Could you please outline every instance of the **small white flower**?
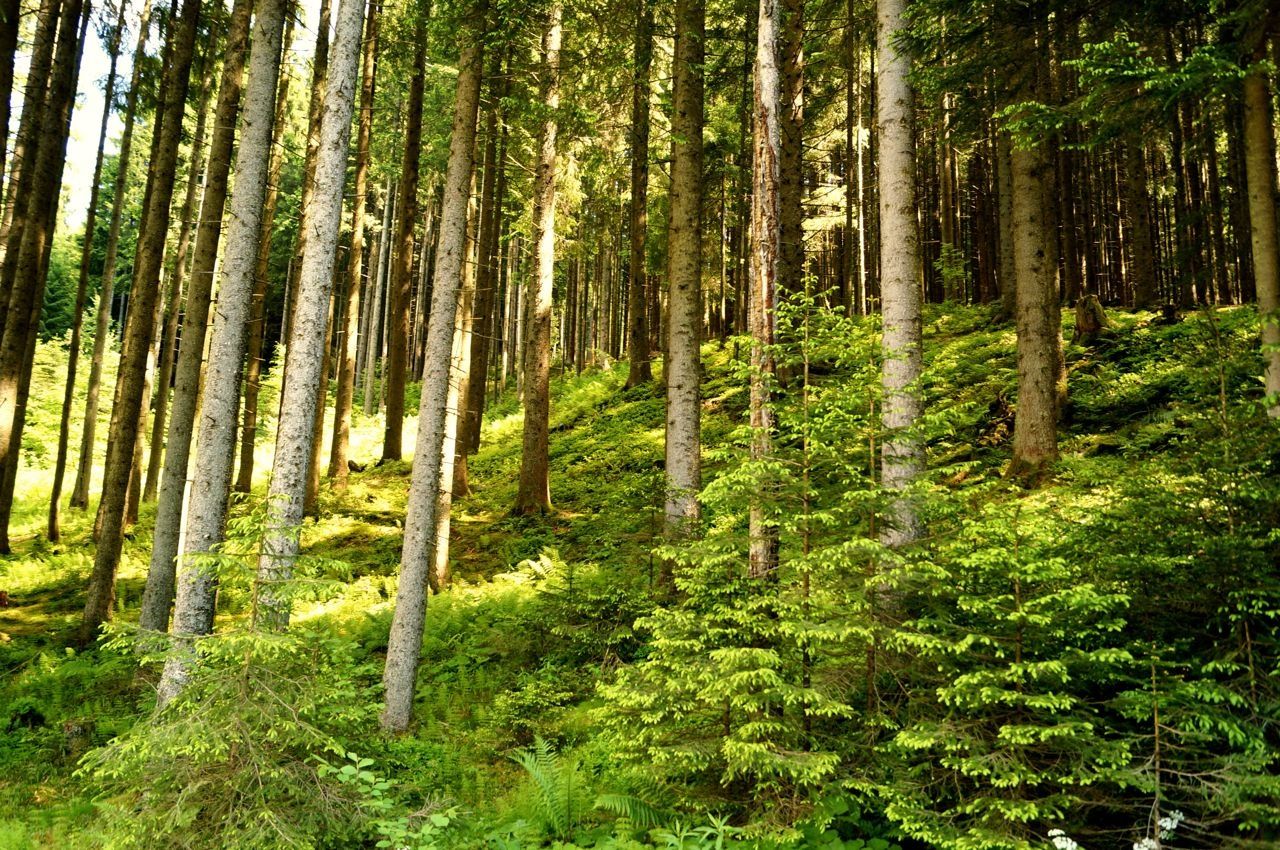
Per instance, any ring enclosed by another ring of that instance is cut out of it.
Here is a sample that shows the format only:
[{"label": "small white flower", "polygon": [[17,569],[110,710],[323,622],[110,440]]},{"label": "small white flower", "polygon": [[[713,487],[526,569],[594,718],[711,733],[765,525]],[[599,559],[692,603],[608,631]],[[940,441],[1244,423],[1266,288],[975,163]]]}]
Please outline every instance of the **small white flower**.
[{"label": "small white flower", "polygon": [[1159,846],[1158,842],[1153,837],[1146,837],[1133,844],[1133,850],[1158,850]]},{"label": "small white flower", "polygon": [[1052,829],[1047,834],[1056,850],[1080,850],[1080,845],[1072,839],[1066,835],[1064,831],[1060,829]]}]

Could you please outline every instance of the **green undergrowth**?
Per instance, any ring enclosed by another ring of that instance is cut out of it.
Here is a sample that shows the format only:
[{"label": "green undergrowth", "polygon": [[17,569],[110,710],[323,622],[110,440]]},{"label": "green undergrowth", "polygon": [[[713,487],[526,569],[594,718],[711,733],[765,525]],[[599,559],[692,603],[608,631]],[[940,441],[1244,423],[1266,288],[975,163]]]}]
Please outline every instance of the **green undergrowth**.
[{"label": "green undergrowth", "polygon": [[[1071,403],[1061,430],[1062,460],[1038,493],[1005,482],[1016,401],[1015,333],[984,308],[931,310],[926,320],[929,478],[919,496],[939,535],[889,575],[914,614],[873,634],[861,582],[879,499],[868,482],[877,398],[876,328],[865,320],[821,330],[810,350],[810,419],[796,406],[802,365],[786,369],[779,454],[793,459],[807,444],[813,471],[808,509],[797,499],[798,467],[762,472],[742,463],[748,393],[740,346],[704,345],[703,424],[707,542],[677,552],[661,548],[664,404],[660,383],[625,390],[626,364],[556,376],[552,391],[550,515],[512,516],[520,463],[521,403],[513,390],[492,402],[469,474],[470,492],[454,501],[450,589],[430,598],[412,734],[390,740],[374,732],[410,471],[408,462],[376,465],[380,420],[357,414],[352,456],[365,466],[342,493],[323,487],[319,515],[303,527],[311,583],[294,603],[294,639],[278,642],[247,629],[253,584],[227,579],[218,621],[235,650],[210,651],[209,676],[284,677],[309,712],[305,734],[243,719],[251,700],[209,678],[202,722],[209,733],[272,742],[252,755],[301,791],[258,799],[237,790],[239,805],[297,813],[288,828],[258,834],[251,818],[226,835],[199,817],[219,810],[218,789],[241,788],[246,757],[190,747],[183,714],[150,722],[158,667],[134,656],[126,625],[136,618],[154,513],[147,505],[125,548],[114,649],[65,650],[92,560],[88,513],[67,511],[63,542],[43,541],[39,452],[19,510],[16,552],[0,565],[0,585],[15,601],[0,616],[0,848],[129,846],[121,836],[140,812],[155,846],[559,848],[1045,848],[1044,823],[1060,823],[1091,848],[1071,807],[1109,797],[1109,829],[1137,841],[1134,812],[1149,806],[1162,777],[1144,771],[1151,701],[1164,698],[1200,753],[1229,738],[1220,756],[1178,766],[1224,778],[1213,788],[1165,790],[1192,817],[1269,824],[1275,704],[1263,682],[1275,666],[1270,643],[1254,634],[1256,655],[1216,654],[1204,641],[1274,624],[1274,589],[1255,582],[1275,543],[1253,527],[1274,513],[1270,437],[1243,450],[1238,438],[1259,424],[1260,369],[1252,310],[1228,309],[1161,326],[1152,314],[1111,313],[1113,328],[1093,344],[1067,346]],[[764,475],[777,487],[785,589],[813,579],[812,595],[777,605],[722,577],[741,563],[744,501]],[[1013,669],[1003,634],[1026,635],[1028,613],[1006,606],[1015,578],[1047,619]],[[683,599],[674,602],[656,586],[664,557],[676,561]],[[867,675],[865,643],[875,638],[895,681]],[[1012,724],[998,693],[1041,693]],[[233,510],[248,538],[265,483]],[[1180,616],[1215,620],[1202,636],[1179,631]],[[734,644],[750,613],[759,614],[753,645]],[[1209,792],[1237,795],[1217,810],[1196,802]],[[44,414],[31,427],[33,444],[50,441]],[[811,678],[791,692],[782,683],[803,668]],[[184,797],[190,775],[211,783]],[[1024,781],[1038,769],[1052,788]],[[867,687],[882,701],[871,718]],[[1249,581],[1227,587],[1232,569]],[[798,558],[804,538],[817,554]],[[61,394],[55,379],[38,393]]]}]

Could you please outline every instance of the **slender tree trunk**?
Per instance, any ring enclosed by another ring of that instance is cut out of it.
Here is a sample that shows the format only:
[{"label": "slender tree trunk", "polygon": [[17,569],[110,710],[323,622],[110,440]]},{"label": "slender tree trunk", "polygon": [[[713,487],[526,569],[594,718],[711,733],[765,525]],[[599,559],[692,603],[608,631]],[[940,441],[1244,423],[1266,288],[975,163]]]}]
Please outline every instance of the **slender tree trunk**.
[{"label": "slender tree trunk", "polygon": [[1012,319],[1016,311],[1016,275],[1014,259],[1013,222],[1011,182],[1011,142],[1008,134],[1002,132],[997,134],[995,149],[996,160],[995,167],[997,203],[998,249],[998,268],[997,277],[1001,300],[999,317],[1003,322]]},{"label": "slender tree trunk", "polygon": [[233,6],[228,33],[194,253],[192,273],[185,304],[182,341],[177,364],[171,423],[165,443],[164,464],[148,576],[140,614],[140,627],[162,632],[167,624],[172,601],[191,446],[201,386],[201,376],[216,263],[247,55],[253,0],[236,0]]},{"label": "slender tree trunk", "polygon": [[668,537],[681,538],[694,535],[699,518],[697,495],[701,485],[700,404],[700,371],[701,312],[703,155],[705,24],[705,0],[677,0],[675,15],[676,28],[672,128],[672,153],[668,239],[668,286],[667,359],[663,366],[666,388],[666,430],[665,453],[666,486],[665,529]]},{"label": "slender tree trunk", "polygon": [[101,530],[85,606],[80,638],[87,643],[110,614],[114,598],[115,575],[123,541],[125,502],[133,464],[133,451],[138,435],[148,359],[155,330],[154,320],[159,294],[159,281],[170,209],[184,109],[201,4],[199,0],[184,0],[181,15],[170,31],[170,61],[161,84],[164,95],[163,114],[149,172],[150,189],[137,250],[126,333],[111,420],[102,499],[99,506]]},{"label": "slender tree trunk", "polygon": [[389,177],[385,192],[382,225],[376,245],[377,255],[371,268],[369,283],[373,291],[368,313],[368,326],[363,394],[363,413],[367,416],[372,416],[377,406],[376,388],[379,383],[377,376],[377,365],[381,350],[382,307],[387,266],[387,254],[390,243],[390,230],[394,217],[394,186]]},{"label": "slender tree trunk", "polygon": [[212,88],[210,79],[206,79],[201,94],[196,128],[192,143],[186,194],[182,208],[180,232],[165,299],[164,320],[160,335],[160,357],[156,373],[156,386],[146,484],[143,500],[152,501],[157,497],[167,418],[168,400],[179,340],[179,325],[192,231],[196,225],[196,204],[199,193],[201,173],[204,169],[204,143],[209,103]]},{"label": "slender tree trunk", "polygon": [[[911,432],[923,412],[919,384],[922,368],[922,333],[919,247],[916,224],[915,181],[915,151],[913,135],[913,94],[909,78],[912,61],[896,36],[904,24],[905,0],[877,0],[877,53],[879,72],[876,78],[877,131],[879,163],[880,276],[882,291],[882,370],[883,396],[881,421],[886,432],[882,447],[881,470],[883,487],[892,492],[907,489],[922,470],[923,454],[920,438]],[[897,500],[880,536],[887,545],[899,545],[918,538],[921,528],[915,511],[906,498]]]},{"label": "slender tree trunk", "polygon": [[[404,732],[410,724],[426,609],[426,596],[430,570],[435,562],[437,519],[440,510],[449,511],[449,481],[441,476],[458,302],[466,260],[468,207],[474,167],[475,142],[483,59],[483,22],[487,13],[485,0],[479,0],[471,11],[460,60],[452,129],[442,204],[427,339],[428,347],[419,412],[418,433],[406,517],[396,604],[388,643],[384,676],[385,706],[380,723],[385,731]],[[548,67],[558,70],[560,6],[553,4],[547,48],[557,59]]]},{"label": "slender tree trunk", "polygon": [[61,8],[56,52],[39,122],[40,145],[34,150],[34,158],[23,164],[23,174],[29,178],[27,197],[18,197],[18,203],[26,202],[21,229],[14,230],[5,263],[5,274],[12,283],[0,352],[0,469],[4,470],[0,498],[0,553],[10,553],[9,524],[21,452],[21,442],[35,346],[44,294],[68,136],[81,52],[90,12],[80,0],[68,0]]},{"label": "slender tree trunk", "polygon": [[[263,0],[258,4],[243,113],[240,117],[241,143],[232,195],[217,309],[213,324],[206,383],[184,547],[187,555],[207,553],[223,540],[236,441],[236,424],[245,347],[270,168],[273,115],[288,0]],[[215,610],[215,576],[201,564],[194,564],[180,573],[172,632],[179,650],[168,657],[158,690],[161,705],[174,697],[186,683],[192,658],[187,636],[211,633]]]},{"label": "slender tree trunk", "polygon": [[803,43],[804,29],[804,0],[780,0],[780,25],[778,46],[781,77],[780,145],[778,178],[780,225],[780,253],[778,259],[778,286],[783,293],[796,293],[803,289],[805,252],[803,227],[804,165],[803,147],[804,135],[803,119],[804,69]]},{"label": "slender tree trunk", "polygon": [[[772,453],[773,419],[770,395],[775,366],[771,347],[775,340],[775,312],[777,292],[782,272],[783,238],[782,175],[784,123],[783,78],[779,65],[778,44],[781,26],[779,0],[760,0],[758,17],[754,103],[754,137],[748,312],[748,327],[752,337],[750,401],[751,453],[753,462],[765,461]],[[754,499],[749,514],[749,574],[758,579],[772,574],[778,566],[778,538],[776,526],[770,524],[766,506]]]},{"label": "slender tree trunk", "polygon": [[1130,136],[1126,141],[1126,169],[1125,188],[1132,253],[1131,277],[1132,305],[1134,309],[1148,309],[1154,305],[1158,297],[1155,254],[1155,245],[1150,214],[1151,205],[1142,142],[1135,136]]},{"label": "slender tree trunk", "polygon": [[654,15],[651,0],[637,0],[637,19],[635,36],[630,137],[630,243],[628,299],[629,326],[628,331],[628,388],[652,382],[647,303],[647,223],[651,85]]},{"label": "slender tree trunk", "polygon": [[[1280,259],[1277,238],[1275,138],[1271,118],[1271,93],[1266,73],[1256,67],[1244,80],[1244,155],[1251,227],[1252,257],[1259,313],[1262,320],[1262,344],[1265,361],[1265,390],[1269,399],[1268,412],[1272,418],[1280,418],[1280,402],[1275,401],[1280,389]],[[1261,61],[1265,56],[1260,47],[1254,61]]]},{"label": "slender tree trunk", "polygon": [[355,172],[355,192],[353,202],[351,247],[348,267],[345,315],[339,355],[339,366],[335,404],[334,431],[329,470],[335,490],[340,492],[346,489],[349,471],[348,457],[356,372],[363,264],[365,209],[368,191],[368,178],[375,84],[377,47],[379,36],[378,4],[372,2],[368,8],[362,63],[362,78]]},{"label": "slender tree trunk", "polygon": [[[245,381],[239,464],[234,488],[236,492],[249,493],[252,487],[257,428],[258,400],[265,357],[263,350],[266,332],[266,294],[269,282],[269,266],[273,227],[279,194],[279,181],[283,160],[283,135],[287,120],[289,76],[281,71],[278,75],[270,159],[257,254],[246,352]],[[286,12],[281,52],[282,66],[292,43],[294,16]]]},{"label": "slender tree trunk", "polygon": [[128,177],[132,140],[145,56],[145,50],[150,24],[151,0],[143,0],[137,40],[133,56],[131,82],[127,93],[108,236],[96,310],[94,341],[90,367],[82,438],[77,467],[77,474],[70,501],[72,508],[87,508],[94,455],[102,370],[108,341],[118,249],[124,206],[127,199]]},{"label": "slender tree trunk", "polygon": [[[7,163],[9,131],[11,116],[11,99],[14,79],[15,59],[21,21],[21,0],[5,0],[0,6],[0,178],[4,175]],[[118,50],[119,28],[114,35]]]},{"label": "slender tree trunk", "polygon": [[[121,2],[110,41],[110,66],[104,90],[104,108],[100,126],[89,202],[82,245],[72,330],[69,344],[67,377],[60,420],[58,442],[47,527],[47,538],[53,543],[60,539],[60,503],[67,462],[70,425],[81,345],[83,317],[86,308],[89,273],[98,207],[105,145],[115,94],[119,53],[123,33],[126,5]],[[0,150],[7,144],[8,110],[8,94],[12,81],[12,48],[9,41],[9,26],[16,40],[16,2],[13,9],[4,9],[5,20],[0,30],[0,138]],[[3,169],[3,154],[0,152],[0,173]]]},{"label": "slender tree trunk", "polygon": [[299,547],[299,536],[314,426],[328,304],[333,283],[334,251],[340,223],[347,152],[359,65],[364,0],[340,0],[329,68],[310,207],[302,212],[307,228],[293,328],[287,351],[286,376],[269,491],[268,526],[257,571],[264,589],[258,613],[272,626],[283,627],[289,620],[289,595],[276,589],[279,583],[290,579]]},{"label": "slender tree trunk", "polygon": [[425,22],[419,24],[412,78],[409,89],[404,149],[400,172],[400,217],[396,232],[389,287],[389,308],[390,324],[387,331],[386,390],[386,413],[382,462],[401,460],[409,350],[414,228],[416,223],[425,74]]},{"label": "slender tree trunk", "polygon": [[555,179],[557,167],[557,114],[560,98],[560,53],[563,8],[558,0],[552,0],[547,27],[543,40],[543,103],[547,116],[539,132],[537,169],[534,181],[533,239],[534,257],[525,300],[528,313],[523,370],[524,414],[522,460],[515,510],[517,514],[547,513],[551,507],[549,487],[549,434],[551,345],[555,234]]}]

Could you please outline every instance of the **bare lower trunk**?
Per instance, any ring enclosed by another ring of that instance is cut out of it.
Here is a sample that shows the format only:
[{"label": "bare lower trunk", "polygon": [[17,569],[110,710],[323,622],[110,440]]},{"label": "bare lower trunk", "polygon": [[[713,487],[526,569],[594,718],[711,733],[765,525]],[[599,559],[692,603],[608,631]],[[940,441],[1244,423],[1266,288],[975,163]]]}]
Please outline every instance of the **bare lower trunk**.
[{"label": "bare lower trunk", "polygon": [[[466,257],[468,208],[474,165],[474,151],[483,58],[483,24],[487,11],[483,0],[473,7],[460,61],[448,162],[442,204],[429,319],[426,362],[423,379],[416,446],[407,510],[395,610],[388,643],[384,675],[385,705],[380,722],[384,731],[403,732],[409,727],[425,617],[428,576],[435,560],[437,520],[441,499],[451,483],[442,476],[443,452],[452,371],[456,316]],[[559,7],[553,7],[555,47],[558,56]]]},{"label": "bare lower trunk", "polygon": [[549,487],[549,385],[550,377],[555,234],[555,184],[558,126],[555,113],[559,107],[561,18],[564,11],[557,0],[553,0],[548,27],[543,40],[544,65],[543,102],[548,116],[541,128],[538,141],[538,163],[534,181],[533,240],[533,269],[528,278],[526,305],[528,319],[523,357],[524,414],[521,467],[515,512],[521,514],[547,513],[551,507]]},{"label": "bare lower trunk", "polygon": [[[883,395],[881,421],[886,433],[883,442],[881,465],[882,485],[891,492],[906,490],[920,473],[923,463],[921,440],[913,431],[923,410],[919,384],[922,367],[922,337],[920,265],[915,188],[915,149],[913,135],[913,93],[909,79],[911,62],[896,34],[904,25],[905,0],[878,0],[877,52],[879,68],[877,78],[877,133],[879,148],[880,261],[882,296],[882,371]],[[887,545],[898,545],[915,540],[921,532],[918,516],[907,498],[896,499],[880,536]]]},{"label": "bare lower trunk", "polygon": [[668,288],[667,359],[664,365],[666,392],[666,431],[665,454],[666,484],[665,531],[670,538],[688,537],[695,532],[700,513],[697,497],[701,485],[700,404],[701,271],[701,216],[703,177],[703,73],[705,25],[704,0],[677,0],[672,133],[672,153],[668,242]]},{"label": "bare lower trunk", "polygon": [[[280,66],[281,40],[288,0],[264,0],[257,8],[244,111],[240,121],[241,140],[221,274],[218,305],[213,326],[184,549],[187,555],[210,552],[225,536],[225,522],[236,439],[236,417],[247,327],[249,320],[268,176],[270,171],[273,107]],[[182,638],[211,633],[215,608],[215,575],[198,563],[185,565],[178,587],[172,632],[180,650],[168,658],[158,690],[161,704],[176,696],[187,680],[191,660],[190,647]]]},{"label": "bare lower trunk", "polygon": [[1126,177],[1124,183],[1132,252],[1131,280],[1132,304],[1135,309],[1147,309],[1153,306],[1157,299],[1155,244],[1150,215],[1150,201],[1142,143],[1132,135],[1126,141]]},{"label": "bare lower trunk", "polygon": [[114,582],[122,545],[128,483],[133,472],[133,452],[139,430],[139,418],[145,387],[147,362],[154,334],[154,317],[159,294],[159,281],[172,197],[183,114],[200,9],[200,0],[184,0],[181,16],[175,23],[170,33],[170,61],[161,87],[165,95],[160,134],[153,148],[149,196],[140,233],[124,347],[122,352],[109,436],[102,499],[99,506],[101,530],[85,606],[80,638],[86,642],[94,637],[99,626],[109,617],[114,597]]},{"label": "bare lower trunk", "polygon": [[1265,361],[1265,390],[1269,399],[1268,412],[1272,418],[1280,418],[1280,332],[1280,258],[1277,245],[1277,218],[1275,200],[1276,173],[1275,144],[1271,114],[1270,89],[1265,71],[1255,68],[1244,80],[1244,155],[1249,205],[1253,266],[1259,311],[1262,321],[1262,343]]},{"label": "bare lower trunk", "polygon": [[195,246],[191,278],[185,304],[181,350],[178,358],[172,408],[172,419],[165,442],[163,474],[146,589],[143,598],[139,626],[161,632],[166,628],[173,593],[189,458],[198,404],[214,276],[243,82],[253,0],[236,0],[231,16]]},{"label": "bare lower trunk", "polygon": [[331,54],[310,207],[302,212],[307,225],[296,306],[287,351],[286,375],[269,492],[268,526],[257,571],[262,591],[258,613],[271,626],[284,627],[289,618],[289,595],[278,583],[290,580],[299,548],[299,535],[311,449],[328,307],[333,280],[334,251],[340,223],[347,151],[359,62],[364,0],[341,0]]},{"label": "bare lower trunk", "polygon": [[628,289],[628,350],[629,364],[627,388],[651,382],[652,376],[646,293],[648,282],[646,257],[651,85],[654,17],[651,0],[637,0],[638,9],[634,53],[635,68],[632,83],[630,200],[629,204],[630,226],[629,282]]}]

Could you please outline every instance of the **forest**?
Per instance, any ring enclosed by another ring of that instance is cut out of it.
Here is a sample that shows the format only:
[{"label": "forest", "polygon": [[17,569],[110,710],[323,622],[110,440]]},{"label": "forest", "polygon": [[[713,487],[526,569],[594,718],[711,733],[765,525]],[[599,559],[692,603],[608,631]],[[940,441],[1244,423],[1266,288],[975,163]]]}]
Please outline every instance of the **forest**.
[{"label": "forest", "polygon": [[0,606],[0,850],[55,848],[390,850],[1264,850],[1280,844],[1280,5],[1261,0],[0,0]]}]

